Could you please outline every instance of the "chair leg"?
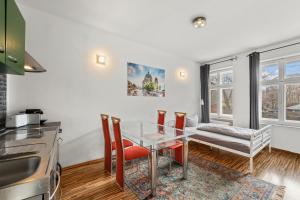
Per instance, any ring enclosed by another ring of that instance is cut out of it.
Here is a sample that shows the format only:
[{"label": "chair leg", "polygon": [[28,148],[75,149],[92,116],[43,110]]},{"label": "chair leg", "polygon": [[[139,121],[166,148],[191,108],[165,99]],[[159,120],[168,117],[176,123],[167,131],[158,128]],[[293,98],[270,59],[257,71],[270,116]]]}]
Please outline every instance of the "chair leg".
[{"label": "chair leg", "polygon": [[169,174],[171,172],[172,166],[172,162],[173,160],[172,155],[172,151],[173,150],[169,149]]}]

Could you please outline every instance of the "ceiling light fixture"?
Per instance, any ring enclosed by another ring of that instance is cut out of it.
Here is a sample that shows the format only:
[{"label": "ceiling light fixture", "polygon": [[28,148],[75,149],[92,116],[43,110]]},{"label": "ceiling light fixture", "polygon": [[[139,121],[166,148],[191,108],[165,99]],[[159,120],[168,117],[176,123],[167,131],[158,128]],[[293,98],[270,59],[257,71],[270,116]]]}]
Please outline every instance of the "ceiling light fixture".
[{"label": "ceiling light fixture", "polygon": [[207,23],[206,18],[202,16],[198,17],[197,17],[192,20],[192,21],[194,28],[200,28],[204,27]]}]

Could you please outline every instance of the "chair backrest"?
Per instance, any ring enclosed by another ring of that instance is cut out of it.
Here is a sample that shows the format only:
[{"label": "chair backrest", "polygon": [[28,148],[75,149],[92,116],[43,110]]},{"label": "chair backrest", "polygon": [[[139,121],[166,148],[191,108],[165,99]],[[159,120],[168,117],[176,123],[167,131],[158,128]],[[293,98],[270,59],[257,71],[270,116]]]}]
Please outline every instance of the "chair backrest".
[{"label": "chair backrest", "polygon": [[162,133],[164,132],[165,119],[166,111],[160,110],[158,110],[158,120],[157,118],[158,130],[161,134]]},{"label": "chair backrest", "polygon": [[185,126],[186,117],[186,113],[180,112],[175,112],[175,128],[178,129],[180,130],[178,130],[176,130],[176,134],[178,135],[182,135],[183,133],[183,131],[178,131],[181,130],[184,130]]},{"label": "chair backrest", "polygon": [[166,124],[165,123],[165,119],[166,111],[160,110],[158,110],[158,117],[157,124],[162,125]]},{"label": "chair backrest", "polygon": [[104,137],[105,142],[105,146],[106,144],[110,146],[111,146],[111,140],[109,126],[109,116],[105,114],[101,114],[102,125]]},{"label": "chair backrest", "polygon": [[111,173],[112,169],[111,168],[111,156],[112,152],[111,145],[111,140],[109,126],[109,116],[105,114],[101,114],[102,125],[104,138],[104,148],[105,160],[104,164],[105,164],[104,168]]},{"label": "chair backrest", "polygon": [[114,134],[116,146],[116,180],[120,187],[123,188],[124,188],[124,153],[122,139],[120,125],[120,119],[115,117],[111,117],[112,121]]}]

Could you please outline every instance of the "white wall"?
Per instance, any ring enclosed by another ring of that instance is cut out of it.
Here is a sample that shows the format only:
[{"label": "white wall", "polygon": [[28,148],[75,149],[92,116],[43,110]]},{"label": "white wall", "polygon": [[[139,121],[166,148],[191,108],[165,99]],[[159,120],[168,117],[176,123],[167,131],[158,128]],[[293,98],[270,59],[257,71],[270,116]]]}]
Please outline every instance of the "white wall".
[{"label": "white wall", "polygon": [[[243,53],[237,54],[238,58],[237,61],[223,63],[212,67],[213,68],[219,68],[226,67],[232,65],[234,70],[234,79],[233,110],[233,122],[235,126],[249,127],[249,114],[250,110],[249,89],[249,60],[247,56],[250,53],[254,51],[260,51],[276,47],[295,42],[300,40],[295,40],[283,43],[255,49]],[[300,129],[296,127],[285,126],[279,125],[281,126],[273,126],[272,146],[277,148],[282,149],[293,152],[300,153]],[[266,53],[261,54],[261,61],[277,58],[285,57],[291,55],[300,54],[300,45],[297,45],[286,48]]]},{"label": "white wall", "polygon": [[[26,21],[26,49],[49,71],[39,74],[32,74],[28,73],[24,76],[8,76],[8,114],[29,108],[41,108],[45,113],[44,117],[50,121],[62,121],[63,132],[61,136],[64,140],[61,150],[61,161],[64,166],[103,157],[103,139],[100,130],[100,112],[118,116],[125,120],[156,120],[156,109],[166,109],[170,118],[175,110],[191,113],[197,112],[199,99],[199,68],[196,63],[173,55],[126,40],[101,30],[41,12],[21,5],[21,9]],[[126,65],[127,61],[154,66],[166,68],[166,98],[142,97],[127,97],[127,69]],[[96,52],[108,56],[108,66],[100,67],[95,64]],[[188,77],[184,80],[178,78],[179,70],[185,70]]]}]

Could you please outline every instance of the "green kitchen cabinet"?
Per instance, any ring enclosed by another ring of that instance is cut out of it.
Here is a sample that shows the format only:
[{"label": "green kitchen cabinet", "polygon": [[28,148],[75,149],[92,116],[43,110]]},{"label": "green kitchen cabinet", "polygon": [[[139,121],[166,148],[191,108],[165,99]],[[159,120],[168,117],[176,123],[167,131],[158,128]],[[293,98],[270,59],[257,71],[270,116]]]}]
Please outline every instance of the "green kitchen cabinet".
[{"label": "green kitchen cabinet", "polygon": [[25,21],[21,13],[16,4],[15,0],[0,0],[0,73],[10,74],[23,75],[24,74],[25,54]]},{"label": "green kitchen cabinet", "polygon": [[4,66],[5,64],[5,4],[5,0],[0,0],[0,66]]},{"label": "green kitchen cabinet", "polygon": [[6,72],[9,74],[15,74],[22,75],[24,74],[25,54],[25,21],[19,9],[14,0],[6,0],[6,60]]}]

